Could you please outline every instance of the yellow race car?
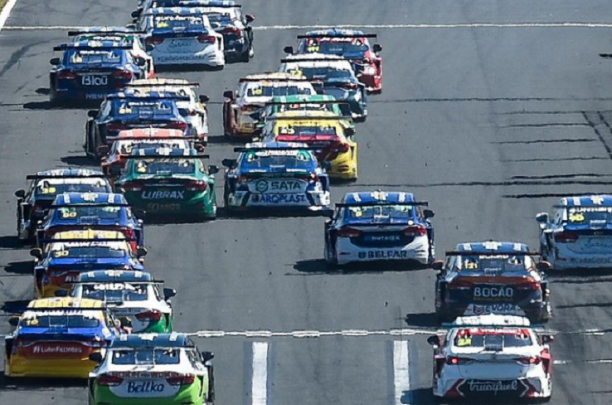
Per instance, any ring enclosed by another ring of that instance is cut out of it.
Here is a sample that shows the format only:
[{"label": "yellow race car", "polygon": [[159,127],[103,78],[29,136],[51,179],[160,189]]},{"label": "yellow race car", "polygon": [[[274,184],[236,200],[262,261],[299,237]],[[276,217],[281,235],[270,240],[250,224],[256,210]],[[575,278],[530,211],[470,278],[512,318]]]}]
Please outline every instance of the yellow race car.
[{"label": "yellow race car", "polygon": [[123,333],[120,324],[105,307],[103,302],[98,300],[66,298],[46,298],[31,301],[22,315],[9,318],[11,325],[16,326],[15,332],[5,337],[5,367],[4,372],[6,377],[69,378],[86,378],[98,363],[90,359],[90,355],[101,351],[115,338]]},{"label": "yellow race car", "polygon": [[264,142],[303,142],[316,149],[316,154],[319,161],[326,169],[331,179],[355,181],[358,177],[358,150],[357,143],[352,139],[355,133],[348,120],[328,111],[287,111],[277,113],[266,121],[261,134]]}]

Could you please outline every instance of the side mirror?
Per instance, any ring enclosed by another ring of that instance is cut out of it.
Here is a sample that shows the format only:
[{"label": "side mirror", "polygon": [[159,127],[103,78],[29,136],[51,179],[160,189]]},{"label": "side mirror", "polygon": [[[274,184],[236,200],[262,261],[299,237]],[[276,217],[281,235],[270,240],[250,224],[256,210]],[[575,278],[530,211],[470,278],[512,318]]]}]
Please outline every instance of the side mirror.
[{"label": "side mirror", "polygon": [[374,43],[373,48],[372,48],[375,53],[381,52],[383,49],[383,47],[379,44],[375,44]]},{"label": "side mirror", "polygon": [[99,352],[94,352],[89,355],[89,360],[94,362],[97,363],[101,363],[103,360],[102,354]]},{"label": "side mirror", "polygon": [[425,209],[424,211],[423,209],[423,214],[425,219],[433,218],[435,216],[435,212],[434,211],[429,209]]},{"label": "side mirror", "polygon": [[56,290],[55,293],[54,293],[56,297],[67,297],[68,295],[68,291],[64,289],[60,289]]},{"label": "side mirror", "polygon": [[201,353],[202,361],[205,363],[213,359],[214,357],[214,353],[206,351]]},{"label": "side mirror", "polygon": [[120,176],[121,174],[121,167],[117,165],[111,165],[109,169],[110,174],[113,176]]},{"label": "side mirror", "polygon": [[536,264],[536,268],[540,271],[545,272],[552,270],[552,265],[550,262],[546,261],[541,261]]},{"label": "side mirror", "polygon": [[43,252],[41,248],[34,248],[30,250],[30,256],[35,257],[35,258],[40,260],[42,258],[43,254]]},{"label": "side mirror", "polygon": [[164,288],[163,291],[164,298],[166,301],[175,296],[176,296],[177,292],[175,289],[168,288]]},{"label": "side mirror", "polygon": [[26,193],[25,190],[21,189],[15,191],[14,195],[19,198],[25,198]]},{"label": "side mirror", "polygon": [[132,323],[129,317],[127,317],[123,316],[125,317],[121,317],[116,321],[119,323],[119,327],[123,328],[128,327],[132,327]]},{"label": "side mirror", "polygon": [[96,150],[99,156],[105,156],[107,155],[109,151],[109,147],[106,145],[99,145]]},{"label": "side mirror", "polygon": [[225,167],[229,168],[233,168],[235,167],[237,162],[236,159],[229,159],[227,158],[222,160],[222,165]]},{"label": "side mirror", "polygon": [[294,52],[294,48],[291,46],[285,46],[283,49],[283,51],[287,54],[293,54]]},{"label": "side mirror", "polygon": [[91,118],[96,118],[98,115],[99,111],[97,110],[90,110],[87,112],[87,116]]},{"label": "side mirror", "polygon": [[541,335],[541,337],[542,343],[547,344],[552,343],[554,340],[554,336],[552,335]]},{"label": "side mirror", "polygon": [[132,18],[139,18],[142,12],[142,10],[136,10],[134,11],[130,14]]},{"label": "side mirror", "polygon": [[56,66],[60,65],[61,63],[60,58],[56,57],[51,59],[49,60],[51,61],[49,61],[51,65]]},{"label": "side mirror", "polygon": [[219,168],[218,167],[214,165],[210,165],[209,167],[208,165],[208,170],[209,174],[213,175],[218,173],[219,172]]},{"label": "side mirror", "polygon": [[545,224],[549,222],[549,214],[545,212],[541,212],[543,213],[538,213],[535,218],[536,218],[536,221],[542,224]]},{"label": "side mirror", "polygon": [[204,103],[202,104],[209,102],[210,98],[206,95],[200,95],[199,98],[200,103]]},{"label": "side mirror", "polygon": [[19,316],[11,316],[8,321],[11,326],[16,327],[18,325],[19,321]]},{"label": "side mirror", "polygon": [[147,52],[151,52],[155,49],[155,45],[151,43],[147,43],[145,46],[145,51]]},{"label": "side mirror", "polygon": [[234,92],[230,90],[223,92],[223,97],[227,99],[233,100],[234,98]]},{"label": "side mirror", "polygon": [[250,118],[255,121],[260,121],[261,119],[261,111],[259,110],[260,111],[256,111],[250,114],[249,115]]},{"label": "side mirror", "polygon": [[440,260],[435,260],[431,265],[432,269],[439,271],[443,270],[444,266],[444,261]]},{"label": "side mirror", "polygon": [[353,136],[357,133],[356,132],[354,128],[346,128],[345,131],[345,135],[348,136]]},{"label": "side mirror", "polygon": [[148,254],[148,250],[144,247],[141,246],[137,247],[137,257],[143,257],[147,255]]},{"label": "side mirror", "polygon": [[255,19],[255,17],[251,14],[246,14],[245,17],[246,22],[249,23],[253,22]]},{"label": "side mirror", "polygon": [[439,347],[440,345],[440,341],[439,336],[435,335],[433,335],[428,337],[427,342],[430,345],[434,347]]}]

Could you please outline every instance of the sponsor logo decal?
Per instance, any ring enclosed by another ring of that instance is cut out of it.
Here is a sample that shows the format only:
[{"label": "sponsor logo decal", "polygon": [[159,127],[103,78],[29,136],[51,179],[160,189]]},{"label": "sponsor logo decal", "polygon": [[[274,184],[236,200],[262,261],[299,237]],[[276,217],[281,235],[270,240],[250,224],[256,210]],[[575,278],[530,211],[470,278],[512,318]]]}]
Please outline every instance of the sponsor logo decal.
[{"label": "sponsor logo decal", "polygon": [[302,189],[301,185],[299,181],[285,180],[258,180],[255,184],[255,190],[260,193],[264,193],[268,191],[273,192],[290,192],[299,191]]},{"label": "sponsor logo decal", "polygon": [[365,235],[364,239],[369,242],[398,242],[402,239],[400,235]]},{"label": "sponsor logo decal", "polygon": [[108,77],[106,76],[86,75],[82,76],[82,85],[85,86],[104,86],[108,85]]},{"label": "sponsor logo decal", "polygon": [[78,347],[70,346],[36,346],[32,349],[34,354],[80,354],[82,350]]},{"label": "sponsor logo decal", "polygon": [[162,383],[156,383],[153,381],[149,381],[139,382],[129,381],[127,388],[127,392],[131,394],[150,393],[162,393],[166,386]]},{"label": "sponsor logo decal", "polygon": [[527,386],[522,381],[518,380],[466,380],[457,388],[464,396],[468,396],[471,394],[483,394],[495,396],[499,394],[504,395],[508,393],[512,393],[516,394],[521,398],[528,390]]},{"label": "sponsor logo decal", "polygon": [[524,311],[517,306],[513,304],[507,303],[498,303],[500,304],[480,305],[470,305],[466,311],[466,315],[472,313],[476,315],[491,314],[509,314],[524,315]]},{"label": "sponsor logo decal", "polygon": [[141,197],[144,199],[184,199],[184,191],[174,190],[176,191],[143,191]]},{"label": "sponsor logo decal", "polygon": [[481,287],[477,286],[474,290],[474,298],[513,298],[514,294],[514,289],[511,287],[497,286],[493,286]]},{"label": "sponsor logo decal", "polygon": [[307,202],[305,194],[262,194],[258,196],[253,195],[253,201],[256,202],[271,204],[294,204],[305,203]]},{"label": "sponsor logo decal", "polygon": [[374,251],[358,252],[358,258],[361,259],[405,259],[409,258],[408,251],[402,250],[384,250],[382,251]]}]

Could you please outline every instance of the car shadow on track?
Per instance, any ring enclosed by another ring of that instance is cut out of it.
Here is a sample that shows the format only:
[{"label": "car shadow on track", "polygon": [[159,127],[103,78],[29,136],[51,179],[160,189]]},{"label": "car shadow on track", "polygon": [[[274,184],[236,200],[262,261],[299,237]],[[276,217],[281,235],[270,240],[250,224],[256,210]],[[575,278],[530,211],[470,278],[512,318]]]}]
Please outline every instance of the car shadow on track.
[{"label": "car shadow on track", "polygon": [[9,262],[4,268],[4,271],[8,273],[14,274],[25,275],[33,275],[33,262],[30,260],[26,261]]},{"label": "car shadow on track", "polygon": [[5,236],[0,236],[0,249],[16,249],[23,248],[23,245],[21,244],[16,236],[11,236],[7,235]]},{"label": "car shadow on track", "polygon": [[93,167],[97,167],[100,165],[97,165],[91,160],[87,157],[82,155],[80,156],[65,156],[60,158],[60,161],[66,164],[73,166],[82,166]]},{"label": "car shadow on track", "polygon": [[427,313],[416,313],[406,314],[405,321],[407,325],[412,326],[431,328],[435,328],[440,327],[437,315],[433,312]]},{"label": "car shadow on track", "polygon": [[[299,261],[292,267],[302,275],[347,275],[370,274],[381,274],[387,272],[402,272],[418,270],[422,270],[422,268],[412,266],[401,263],[360,263],[349,266],[333,267],[328,265],[324,259],[308,259]],[[297,275],[294,273],[287,273],[287,275]]]},{"label": "car shadow on track", "polygon": [[583,284],[608,282],[612,282],[612,269],[596,270],[588,269],[577,270],[572,270],[552,272],[548,272],[547,275],[552,284],[558,284],[562,283],[567,284]]},{"label": "car shadow on track", "polygon": [[0,308],[0,310],[6,314],[16,314],[23,313],[26,309],[31,300],[14,300],[12,301],[5,301]]},{"label": "car shadow on track", "polygon": [[41,88],[43,87],[36,89],[35,92],[40,95],[49,95],[50,93],[50,89],[48,88]]},{"label": "car shadow on track", "polygon": [[54,391],[58,388],[85,387],[87,384],[87,380],[83,379],[60,379],[38,378],[8,378],[2,373],[0,376],[0,391]]}]

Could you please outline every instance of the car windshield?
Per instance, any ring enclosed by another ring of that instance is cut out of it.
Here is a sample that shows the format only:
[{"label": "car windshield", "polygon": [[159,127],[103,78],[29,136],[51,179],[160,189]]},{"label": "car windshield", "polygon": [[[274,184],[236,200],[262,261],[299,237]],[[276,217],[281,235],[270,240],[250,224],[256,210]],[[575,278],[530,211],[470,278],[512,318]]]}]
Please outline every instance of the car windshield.
[{"label": "car windshield", "polygon": [[232,19],[230,12],[225,13],[219,12],[215,11],[217,12],[207,12],[206,14],[210,22],[213,26],[218,25],[224,25],[230,23]]},{"label": "car windshield", "polygon": [[275,167],[291,169],[313,170],[316,166],[316,161],[310,152],[306,151],[278,151],[274,152],[266,151],[246,151],[242,160],[242,164],[244,168],[270,169]]},{"label": "car windshield", "polygon": [[308,87],[300,86],[270,86],[254,85],[248,87],[246,96],[251,97],[273,97],[282,96],[305,95],[313,95],[314,93],[312,89]]},{"label": "car windshield", "polygon": [[101,300],[107,302],[143,301],[146,301],[148,297],[148,285],[144,284],[118,283],[102,283],[100,284],[84,284],[81,288],[81,298],[87,298]]},{"label": "car windshield", "polygon": [[108,51],[102,50],[68,50],[66,56],[69,64],[96,64],[109,63],[116,64],[121,62],[122,58],[122,50],[113,49]]},{"label": "car windshield", "polygon": [[488,351],[500,351],[508,347],[524,347],[532,345],[532,340],[530,334],[527,330],[519,330],[506,333],[500,330],[488,332],[474,331],[466,329],[458,332],[454,340],[454,345],[463,348],[471,347],[476,348],[480,347]]},{"label": "car windshield", "polygon": [[331,67],[306,67],[300,66],[299,68],[289,71],[297,73],[299,72],[309,79],[318,79],[341,78],[351,78],[353,75],[352,71],[348,69],[337,68]]},{"label": "car windshield", "polygon": [[319,53],[341,55],[348,53],[365,53],[368,49],[368,45],[360,38],[350,39],[310,38],[305,41],[304,49],[306,53]]},{"label": "car windshield", "polygon": [[183,140],[157,140],[153,138],[150,140],[140,140],[136,141],[128,140],[119,141],[116,148],[117,152],[123,155],[131,155],[134,149],[141,149],[153,147],[157,148],[184,149],[188,149],[189,147],[188,142]]},{"label": "car windshield", "polygon": [[135,349],[114,349],[111,351],[112,359],[112,363],[118,365],[139,365],[144,364],[155,365],[166,365],[179,364],[180,360],[180,349],[176,348],[139,348]]},{"label": "car windshield", "polygon": [[20,325],[24,327],[33,328],[96,328],[100,326],[100,320],[93,314],[60,314],[33,314],[26,316],[21,320]]},{"label": "car windshield", "polygon": [[573,225],[605,224],[612,224],[612,207],[574,207],[567,209],[567,220],[568,224]]},{"label": "car windshield", "polygon": [[293,135],[297,136],[306,135],[336,135],[336,126],[316,125],[293,125],[287,124],[285,125],[279,125],[278,130],[278,135]]},{"label": "car windshield", "polygon": [[126,115],[139,117],[144,116],[172,116],[175,112],[173,102],[169,100],[157,101],[153,100],[147,101],[142,101],[122,100],[114,103],[114,113],[119,116],[124,116]]},{"label": "car windshield", "polygon": [[67,258],[121,258],[125,257],[128,248],[127,243],[124,243],[125,246],[121,247],[117,246],[105,246],[101,245],[89,246],[72,246],[66,247],[60,250],[53,250],[51,254],[53,258],[60,259]]},{"label": "car windshield", "polygon": [[461,256],[461,269],[472,272],[495,273],[502,273],[508,271],[520,271],[532,267],[532,259],[528,256],[496,255],[489,256]]},{"label": "car windshield", "polygon": [[153,159],[138,159],[135,163],[135,169],[136,173],[141,174],[164,175],[181,174],[194,174],[195,170],[195,159],[175,158],[157,158]]},{"label": "car windshield", "polygon": [[413,213],[414,207],[407,205],[381,205],[379,206],[351,206],[345,207],[345,217],[349,219],[354,219],[358,220],[363,219],[384,219],[389,218],[408,219],[413,217]]},{"label": "car windshield", "polygon": [[59,179],[46,179],[38,182],[35,188],[35,196],[44,198],[48,196],[50,197],[67,192],[92,193],[101,193],[112,192],[111,188],[105,180],[93,178],[91,179],[69,179],[65,180]]},{"label": "car windshield", "polygon": [[179,29],[186,29],[200,27],[204,26],[203,18],[200,16],[185,16],[172,15],[168,16],[155,16],[154,21],[154,29],[168,29],[172,30]]},{"label": "car windshield", "polygon": [[82,205],[80,206],[60,207],[55,209],[55,218],[62,220],[78,220],[82,221],[93,220],[120,220],[123,207],[119,206],[108,206],[104,207],[100,206],[92,206]]}]

